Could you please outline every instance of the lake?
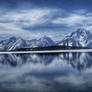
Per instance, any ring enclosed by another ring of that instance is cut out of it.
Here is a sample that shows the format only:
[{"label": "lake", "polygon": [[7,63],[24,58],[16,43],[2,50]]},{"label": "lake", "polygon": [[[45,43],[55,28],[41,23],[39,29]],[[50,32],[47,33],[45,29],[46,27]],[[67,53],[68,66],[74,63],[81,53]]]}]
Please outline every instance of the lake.
[{"label": "lake", "polygon": [[91,92],[92,88],[92,53],[79,53],[75,52],[73,53],[69,53],[51,54],[14,54],[0,55],[0,92]]}]

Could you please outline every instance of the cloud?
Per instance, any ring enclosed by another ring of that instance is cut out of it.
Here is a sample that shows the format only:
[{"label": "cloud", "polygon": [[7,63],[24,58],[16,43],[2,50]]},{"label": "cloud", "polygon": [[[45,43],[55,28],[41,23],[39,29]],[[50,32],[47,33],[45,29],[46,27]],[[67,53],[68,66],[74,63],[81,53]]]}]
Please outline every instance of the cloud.
[{"label": "cloud", "polygon": [[63,26],[74,28],[83,27],[89,30],[92,30],[92,13],[91,12],[87,12],[87,10],[79,10],[81,11],[76,11],[72,13],[68,14],[68,16],[64,17],[59,17],[55,19],[52,20],[52,23],[58,25],[65,25]]},{"label": "cloud", "polygon": [[81,15],[75,14],[71,14],[70,16],[62,18],[62,17],[56,19],[52,21],[52,23],[57,24],[65,24],[67,26],[74,26],[78,24],[84,24],[84,21],[88,19],[87,17]]},{"label": "cloud", "polygon": [[57,9],[30,9],[28,10],[21,10],[17,11],[5,12],[5,13],[4,15],[1,11],[0,22],[0,34],[9,34],[17,36],[22,36],[24,38],[30,38],[30,39],[34,38],[38,38],[42,36],[44,34],[40,33],[35,33],[35,30],[32,30],[32,29],[28,31],[27,29],[24,29],[24,27],[35,27],[45,24],[49,21],[50,21],[51,17],[55,14],[54,13],[58,11]]},{"label": "cloud", "polygon": [[[72,31],[70,30],[74,28],[74,29],[79,27],[84,26],[88,29],[92,29],[92,13],[87,11],[87,10],[84,9],[72,11],[70,12],[68,12],[65,10],[54,8],[30,8],[32,9],[27,9],[11,11],[3,12],[1,9],[0,14],[0,34],[11,34],[19,36],[22,36],[24,38],[36,38],[41,37],[45,35],[51,36],[53,38],[61,39],[61,36],[61,34],[65,33],[65,31]],[[55,36],[57,36],[60,35],[59,37],[60,37],[60,38],[59,38]],[[69,29],[66,28],[71,28]]]},{"label": "cloud", "polygon": [[57,12],[56,8],[55,10],[53,9],[30,9],[32,10],[27,10],[19,11],[15,12],[17,11],[13,12],[6,13],[6,15],[3,15],[0,19],[0,21],[4,22],[8,22],[6,21],[14,23],[15,24],[25,26],[32,26],[44,24],[45,22],[50,21],[48,20],[52,17],[51,14],[54,14],[52,13]]},{"label": "cloud", "polygon": [[85,9],[80,9],[78,10],[74,10],[73,13],[80,14],[86,14],[88,11]]},{"label": "cloud", "polygon": [[6,35],[5,34],[9,35],[20,36],[24,38],[29,38],[31,34],[32,33],[26,30],[23,30],[23,29],[11,23],[0,23],[0,35],[4,35],[2,34]]},{"label": "cloud", "polygon": [[92,30],[92,25],[85,25],[84,28],[88,30]]}]

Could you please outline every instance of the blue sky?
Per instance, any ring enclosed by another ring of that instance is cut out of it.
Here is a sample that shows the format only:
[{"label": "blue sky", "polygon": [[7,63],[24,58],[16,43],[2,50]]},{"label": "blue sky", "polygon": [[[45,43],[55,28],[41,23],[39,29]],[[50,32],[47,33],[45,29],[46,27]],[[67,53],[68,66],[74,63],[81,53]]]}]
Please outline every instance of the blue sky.
[{"label": "blue sky", "polygon": [[39,38],[45,35],[46,35],[53,38],[55,40],[61,40],[64,36],[80,27],[84,27],[89,30],[92,30],[92,4],[92,0],[0,0],[0,32],[1,36],[3,34],[21,36],[28,39]]}]

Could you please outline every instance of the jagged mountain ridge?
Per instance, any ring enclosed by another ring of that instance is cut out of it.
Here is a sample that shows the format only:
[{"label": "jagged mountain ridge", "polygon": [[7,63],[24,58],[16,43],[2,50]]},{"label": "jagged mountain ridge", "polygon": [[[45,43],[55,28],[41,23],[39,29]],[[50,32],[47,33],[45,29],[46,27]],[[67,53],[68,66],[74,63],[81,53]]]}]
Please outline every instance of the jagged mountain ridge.
[{"label": "jagged mountain ridge", "polygon": [[11,37],[8,39],[0,41],[0,50],[15,50],[20,48],[24,48],[37,47],[51,46],[55,45],[55,42],[50,38],[45,36],[37,40],[37,39],[30,40],[26,40],[19,37],[13,37],[15,36]]},{"label": "jagged mountain ridge", "polygon": [[91,47],[92,49],[92,33],[89,31],[83,28],[80,28],[78,29],[74,32],[73,32],[65,37],[65,38],[58,43],[57,44],[49,37],[47,37],[45,36],[39,39],[26,40],[20,37],[14,37],[14,36],[4,40],[0,41],[0,50],[15,50],[20,48],[24,48],[39,47],[43,47],[56,45],[71,46],[75,46],[79,47],[77,46],[82,47]]},{"label": "jagged mountain ridge", "polygon": [[51,46],[55,45],[55,42],[49,37],[48,37],[45,36],[41,38],[37,40],[38,39],[34,39],[30,41],[29,42],[28,47],[40,47]]},{"label": "jagged mountain ridge", "polygon": [[79,28],[79,29],[76,30],[78,31],[73,32],[65,37],[63,40],[58,43],[59,45],[70,46],[74,46],[87,47],[92,47],[92,33],[90,31],[83,28]]}]

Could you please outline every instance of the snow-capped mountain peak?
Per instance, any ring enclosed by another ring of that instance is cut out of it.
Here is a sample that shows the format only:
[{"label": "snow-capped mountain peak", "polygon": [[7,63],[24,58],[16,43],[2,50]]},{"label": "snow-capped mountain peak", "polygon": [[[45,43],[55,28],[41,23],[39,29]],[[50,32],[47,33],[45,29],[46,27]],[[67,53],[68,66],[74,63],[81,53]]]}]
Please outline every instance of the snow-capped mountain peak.
[{"label": "snow-capped mountain peak", "polygon": [[42,47],[51,46],[55,45],[55,42],[49,37],[45,36],[39,39],[34,41],[35,40],[31,41],[30,47]]},{"label": "snow-capped mountain peak", "polygon": [[[70,35],[67,36],[59,43],[59,45],[65,45],[65,46],[83,46],[84,47],[84,46],[90,47],[88,44],[90,40],[90,42],[92,42],[91,40],[92,40],[92,33],[90,31],[83,28],[79,28],[79,29],[77,29],[75,32],[73,32]],[[92,47],[92,46],[91,47]]]},{"label": "snow-capped mountain peak", "polygon": [[0,41],[0,50],[13,50],[21,48],[25,48],[36,47],[42,47],[55,45],[54,41],[50,38],[45,36],[37,40],[38,39],[28,40],[23,39],[20,37],[15,37],[13,36],[8,39]]}]

